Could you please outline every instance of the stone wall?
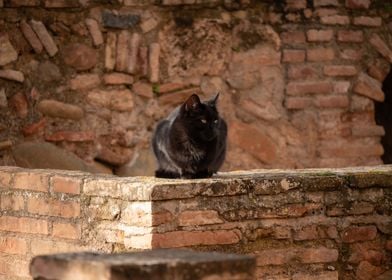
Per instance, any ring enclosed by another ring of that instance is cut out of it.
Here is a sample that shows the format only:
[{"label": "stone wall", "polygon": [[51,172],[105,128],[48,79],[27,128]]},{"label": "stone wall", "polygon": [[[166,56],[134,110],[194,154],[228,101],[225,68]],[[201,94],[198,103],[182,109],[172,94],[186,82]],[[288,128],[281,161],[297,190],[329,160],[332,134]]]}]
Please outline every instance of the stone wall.
[{"label": "stone wall", "polygon": [[23,169],[12,167],[0,167],[0,279],[15,280],[29,280],[28,263],[35,255],[51,253],[89,250],[109,253],[158,248],[190,248],[201,251],[217,251],[254,255],[257,259],[257,279],[390,279],[392,271],[392,167],[386,165],[372,168],[340,169],[278,170],[223,173],[211,179],[189,180],[166,180],[149,177],[120,178],[112,176],[94,176],[89,173]]},{"label": "stone wall", "polygon": [[[165,0],[161,1],[117,0],[108,1],[90,0],[2,0],[0,6],[0,164],[37,168],[79,169],[87,171],[112,172],[121,175],[152,174],[154,161],[149,150],[151,134],[156,122],[193,92],[202,92],[203,98],[208,98],[218,91],[222,92],[219,108],[229,124],[229,150],[224,170],[269,167],[292,168],[311,167],[331,167],[379,164],[383,149],[380,141],[384,128],[375,124],[373,104],[384,100],[381,84],[392,62],[391,41],[391,6],[388,1],[368,0],[261,1],[239,0]],[[62,152],[62,161],[52,155]]]}]

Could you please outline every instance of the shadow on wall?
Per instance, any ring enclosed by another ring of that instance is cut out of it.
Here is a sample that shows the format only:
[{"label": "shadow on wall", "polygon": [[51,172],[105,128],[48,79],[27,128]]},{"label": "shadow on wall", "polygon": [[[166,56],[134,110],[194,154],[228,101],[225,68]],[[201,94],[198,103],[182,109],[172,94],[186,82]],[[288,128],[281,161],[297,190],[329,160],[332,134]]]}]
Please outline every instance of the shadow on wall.
[{"label": "shadow on wall", "polygon": [[383,162],[386,164],[392,164],[392,113],[391,115],[392,109],[392,69],[391,69],[385,79],[383,85],[382,89],[385,94],[385,101],[381,103],[376,103],[375,109],[376,111],[376,121],[378,125],[382,125],[385,130],[385,134],[382,139],[381,142],[384,148],[384,154],[382,157]]}]

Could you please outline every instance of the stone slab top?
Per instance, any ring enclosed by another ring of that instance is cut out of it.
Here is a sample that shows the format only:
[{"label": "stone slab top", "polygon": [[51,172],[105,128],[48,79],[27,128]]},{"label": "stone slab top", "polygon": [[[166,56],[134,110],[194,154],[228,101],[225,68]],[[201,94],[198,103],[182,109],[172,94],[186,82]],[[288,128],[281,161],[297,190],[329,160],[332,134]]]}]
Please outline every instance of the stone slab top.
[{"label": "stone slab top", "polygon": [[382,166],[342,168],[334,169],[330,168],[316,169],[287,170],[277,169],[265,169],[241,171],[221,172],[211,178],[203,179],[164,179],[152,177],[119,177],[107,175],[100,175],[73,171],[25,169],[13,167],[0,167],[0,175],[8,172],[12,176],[18,176],[18,173],[31,173],[49,177],[59,176],[81,181],[81,196],[94,196],[107,197],[129,201],[150,201],[189,198],[199,196],[226,196],[246,194],[263,195],[271,195],[286,192],[295,189],[310,191],[317,191],[336,190],[340,188],[364,188],[377,187],[388,188],[392,187],[392,165],[380,165]]},{"label": "stone slab top", "polygon": [[203,277],[209,275],[219,275],[226,273],[231,275],[244,274],[252,275],[256,264],[255,258],[250,256],[212,252],[197,252],[189,250],[179,249],[158,249],[140,252],[113,254],[105,254],[88,252],[47,255],[37,256],[33,258],[30,264],[30,270],[31,276],[35,279],[72,279],[65,276],[72,275],[73,279],[97,279],[101,280],[112,279],[204,279]]}]

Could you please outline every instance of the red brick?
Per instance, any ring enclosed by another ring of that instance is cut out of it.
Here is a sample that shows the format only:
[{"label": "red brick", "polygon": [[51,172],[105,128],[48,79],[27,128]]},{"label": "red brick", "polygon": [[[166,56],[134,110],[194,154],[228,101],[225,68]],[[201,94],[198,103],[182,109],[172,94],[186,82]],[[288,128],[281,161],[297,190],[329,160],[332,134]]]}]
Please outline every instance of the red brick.
[{"label": "red brick", "polygon": [[126,238],[124,242],[126,242],[126,246],[130,248],[148,249],[149,248],[172,248],[192,246],[209,245],[214,245],[235,244],[239,242],[241,238],[239,230],[217,230],[215,231],[179,231],[144,235],[140,236],[132,236],[128,239]]},{"label": "red brick", "polygon": [[124,72],[126,71],[128,67],[129,53],[128,46],[130,38],[130,33],[126,30],[122,30],[119,34],[117,39],[116,58],[116,62],[115,69],[120,72]]},{"label": "red brick", "polygon": [[356,279],[359,280],[365,280],[374,279],[385,271],[385,269],[381,267],[375,266],[366,261],[362,261],[357,268],[356,273]]},{"label": "red brick", "polygon": [[149,50],[148,57],[149,65],[148,69],[149,79],[151,83],[158,83],[159,81],[159,65],[160,59],[159,61],[160,51],[160,44],[158,43],[151,43],[149,46]]},{"label": "red brick", "polygon": [[350,21],[348,16],[336,15],[330,15],[332,16],[327,16],[321,17],[321,23],[331,25],[347,25],[351,22]]},{"label": "red brick", "polygon": [[58,48],[52,37],[49,33],[44,24],[40,21],[30,20],[30,24],[32,28],[37,35],[43,45],[49,56],[53,56],[58,52]]},{"label": "red brick", "polygon": [[314,0],[313,3],[314,1],[314,5],[315,7],[326,6],[339,6],[339,1],[337,0]]},{"label": "red brick", "polygon": [[46,141],[55,142],[60,142],[64,141],[71,142],[91,142],[95,140],[95,133],[90,131],[59,131],[49,135],[44,136]]},{"label": "red brick", "polygon": [[300,50],[284,49],[283,52],[283,56],[282,61],[285,62],[293,63],[300,62],[304,62],[305,58],[305,52],[304,50]]},{"label": "red brick", "polygon": [[286,97],[285,102],[285,107],[288,109],[303,109],[311,107],[313,104],[313,99],[308,97]]},{"label": "red brick", "polygon": [[138,95],[147,98],[153,98],[154,96],[153,90],[151,84],[140,82],[138,82],[133,85],[132,90]]},{"label": "red brick", "polygon": [[353,9],[368,9],[371,3],[371,0],[346,0],[345,3],[346,7]]},{"label": "red brick", "polygon": [[298,241],[305,240],[311,240],[318,239],[319,237],[318,230],[316,225],[312,225],[303,228],[300,230],[295,231],[294,236],[293,234],[293,239]]},{"label": "red brick", "polygon": [[338,30],[338,35],[337,37],[338,41],[343,42],[363,42],[364,37],[363,36],[363,31],[357,30],[359,31],[351,30],[340,30],[339,32]]},{"label": "red brick", "polygon": [[0,219],[0,230],[3,231],[18,232],[35,234],[39,234],[48,235],[48,224],[46,220],[42,220],[38,219],[23,217],[1,216]]},{"label": "red brick", "polygon": [[374,205],[370,203],[366,202],[357,202],[353,204],[352,204],[350,208],[350,209],[347,210],[347,213],[351,215],[361,215],[373,213],[374,209]]},{"label": "red brick", "polygon": [[281,39],[284,44],[298,44],[305,43],[306,39],[305,38],[305,33],[302,31],[289,31],[287,32],[282,32],[281,35]]},{"label": "red brick", "polygon": [[288,95],[296,95],[315,94],[328,93],[332,92],[333,88],[332,84],[330,82],[324,81],[310,81],[308,82],[289,82],[287,85],[286,90]]},{"label": "red brick", "polygon": [[385,263],[385,257],[386,257],[380,244],[372,242],[361,242],[359,243],[355,243],[350,246],[350,256],[348,260],[349,263],[358,263],[365,260],[369,262],[374,265],[381,265],[384,261]]},{"label": "red brick", "polygon": [[86,25],[89,31],[93,41],[94,46],[98,46],[104,43],[103,38],[101,30],[100,30],[98,22],[96,20],[89,18],[85,20]]},{"label": "red brick", "polygon": [[357,17],[354,17],[353,24],[355,25],[364,26],[377,27],[382,25],[382,21],[381,17],[374,17],[361,16]]},{"label": "red brick", "polygon": [[382,102],[383,102],[385,98],[381,83],[364,73],[361,73],[358,78],[353,88],[353,91],[358,94],[365,96],[377,101]]},{"label": "red brick", "polygon": [[328,76],[354,76],[357,74],[357,70],[355,66],[349,65],[325,65],[323,69],[324,74]]},{"label": "red brick", "polygon": [[282,265],[292,263],[322,263],[337,262],[339,253],[337,249],[330,249],[323,247],[316,248],[295,248],[275,249],[271,249],[263,250],[257,254],[257,266],[276,265]]},{"label": "red brick", "polygon": [[316,16],[321,18],[322,17],[336,15],[338,14],[338,10],[337,9],[327,8],[317,8],[314,13]]},{"label": "red brick", "polygon": [[314,62],[323,61],[327,61],[332,60],[335,58],[335,54],[333,49],[331,48],[325,48],[321,47],[319,48],[307,49],[307,60],[310,61],[316,61]]},{"label": "red brick", "polygon": [[178,218],[180,227],[181,226],[203,225],[212,224],[218,224],[223,223],[223,221],[219,216],[219,215],[216,211],[212,210],[199,210],[197,211],[185,211],[180,214]]},{"label": "red brick", "polygon": [[343,59],[358,61],[362,59],[363,53],[364,52],[360,49],[343,49],[340,53],[340,57]]},{"label": "red brick", "polygon": [[391,49],[389,49],[388,45],[381,39],[379,35],[374,33],[371,37],[369,41],[372,46],[383,56],[386,58],[389,63],[392,63],[392,53]]},{"label": "red brick", "polygon": [[41,118],[40,120],[36,122],[23,127],[22,131],[23,135],[27,137],[28,136],[34,135],[44,131],[46,124],[46,118]]},{"label": "red brick", "polygon": [[296,10],[305,9],[307,5],[306,0],[286,0],[286,4],[285,8],[288,10]]},{"label": "red brick", "polygon": [[105,74],[103,77],[104,83],[107,85],[119,85],[123,84],[125,85],[129,85],[133,84],[134,80],[132,76],[127,74],[119,73],[112,73],[108,74]]},{"label": "red brick", "polygon": [[277,226],[275,227],[274,228],[274,238],[279,239],[291,239],[292,233],[292,232],[290,227]]},{"label": "red brick", "polygon": [[24,199],[22,195],[14,194],[1,194],[0,199],[0,205],[2,210],[11,210],[16,211],[23,210],[24,208]]},{"label": "red brick", "polygon": [[107,35],[105,49],[105,68],[109,70],[113,70],[115,66],[116,62],[116,52],[117,38],[116,33],[112,32],[108,32]]},{"label": "red brick", "polygon": [[74,218],[80,216],[80,203],[78,202],[69,201],[49,200],[41,198],[30,198],[28,201],[27,208],[30,213],[48,216],[57,216],[67,218]]},{"label": "red brick", "polygon": [[332,29],[324,30],[311,29],[306,32],[308,41],[313,42],[321,42],[330,41],[334,38],[333,37],[334,34]]},{"label": "red brick", "polygon": [[82,181],[81,179],[72,178],[68,177],[64,177],[56,175],[52,179],[52,188],[54,192],[66,193],[73,194],[80,194],[80,188]]},{"label": "red brick", "polygon": [[377,234],[377,228],[374,226],[352,226],[348,228],[347,228],[342,234],[341,238],[344,243],[352,243],[356,242],[372,240],[376,238]]},{"label": "red brick", "polygon": [[389,71],[387,70],[390,70],[381,66],[372,64],[372,65],[369,66],[368,70],[367,70],[369,75],[377,80],[381,82],[383,82],[388,74]]},{"label": "red brick", "polygon": [[26,21],[22,20],[20,24],[20,27],[22,32],[24,36],[36,53],[41,53],[43,49],[43,46],[41,42],[29,24],[26,23]]},{"label": "red brick", "polygon": [[24,255],[27,254],[27,243],[25,239],[13,237],[0,237],[0,252],[10,254]]},{"label": "red brick", "polygon": [[36,238],[31,240],[31,252],[34,257],[34,255],[51,254],[59,253],[74,252],[85,251],[89,248],[86,248],[80,245],[74,241],[71,242],[71,240],[68,242],[48,240],[44,240],[36,239]]},{"label": "red brick", "polygon": [[302,80],[311,79],[317,79],[319,75],[318,74],[318,70],[316,67],[306,64],[302,65],[290,65],[288,69],[288,78],[291,79],[298,79]]},{"label": "red brick", "polygon": [[72,90],[76,90],[87,89],[97,87],[100,83],[100,79],[98,74],[79,74],[74,78],[69,81],[69,85]]},{"label": "red brick", "polygon": [[48,177],[47,175],[31,173],[20,172],[15,174],[14,183],[14,188],[18,189],[33,190],[33,191],[48,192],[49,183],[48,181]]},{"label": "red brick", "polygon": [[78,0],[45,0],[44,6],[47,8],[72,8],[79,7],[79,3]]},{"label": "red brick", "polygon": [[53,225],[52,235],[53,237],[69,239],[80,239],[81,235],[81,229],[80,224],[60,223],[54,222]]},{"label": "red brick", "polygon": [[335,81],[333,85],[333,93],[337,94],[348,93],[349,87],[350,89],[351,83],[348,81]]}]

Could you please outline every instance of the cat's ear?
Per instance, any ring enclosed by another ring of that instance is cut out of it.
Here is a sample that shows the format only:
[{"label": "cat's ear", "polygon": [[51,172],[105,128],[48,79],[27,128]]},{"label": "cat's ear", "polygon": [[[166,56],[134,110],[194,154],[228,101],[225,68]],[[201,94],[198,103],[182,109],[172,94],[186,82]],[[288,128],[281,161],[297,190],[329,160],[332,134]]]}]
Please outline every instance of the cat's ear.
[{"label": "cat's ear", "polygon": [[207,102],[209,105],[215,107],[217,103],[220,93],[221,92],[218,92],[215,97],[208,101]]},{"label": "cat's ear", "polygon": [[193,94],[185,101],[184,106],[185,111],[195,110],[199,108],[201,104],[200,98],[195,94]]}]

